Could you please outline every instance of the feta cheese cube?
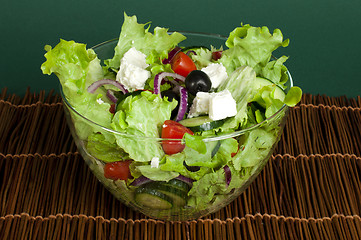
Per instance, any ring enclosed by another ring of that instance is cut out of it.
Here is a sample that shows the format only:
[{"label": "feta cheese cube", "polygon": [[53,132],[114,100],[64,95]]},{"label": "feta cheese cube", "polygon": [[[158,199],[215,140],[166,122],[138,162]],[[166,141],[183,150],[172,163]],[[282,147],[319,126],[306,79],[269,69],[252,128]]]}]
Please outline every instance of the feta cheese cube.
[{"label": "feta cheese cube", "polygon": [[124,61],[128,63],[144,69],[148,67],[149,66],[146,62],[146,55],[143,53],[137,50],[135,49],[137,48],[132,47],[124,54],[122,59],[120,60],[124,62]]},{"label": "feta cheese cube", "polygon": [[206,67],[201,69],[201,71],[205,72],[209,77],[212,83],[212,87],[213,89],[217,88],[220,84],[228,78],[228,75],[225,68],[222,63],[211,63]]},{"label": "feta cheese cube", "polygon": [[136,50],[135,48],[132,48],[126,52],[121,60],[120,68],[117,74],[116,79],[118,81],[128,90],[132,91],[138,89],[143,89],[146,81],[151,76],[150,72],[145,69],[149,66],[146,62],[146,55],[141,52]]},{"label": "feta cheese cube", "polygon": [[230,92],[227,89],[220,92],[211,93],[205,92],[198,92],[194,99],[188,115],[188,118],[196,117],[200,115],[207,114],[209,115],[210,119],[214,120],[218,120],[223,119],[229,117],[235,116],[237,113],[236,101],[233,98]]},{"label": "feta cheese cube", "polygon": [[96,100],[98,104],[103,104],[105,102],[100,98],[99,98]]},{"label": "feta cheese cube", "polygon": [[230,92],[227,89],[220,92],[214,93],[213,92],[212,96],[209,101],[209,117],[213,120],[218,120],[234,116],[237,114],[237,109],[236,102],[233,98]]},{"label": "feta cheese cube", "polygon": [[153,157],[151,161],[151,168],[158,168],[159,166],[159,157]]},{"label": "feta cheese cube", "polygon": [[208,114],[209,108],[209,100],[211,96],[210,93],[206,92],[198,92],[193,100],[193,102],[190,108],[189,115],[188,113],[188,118],[190,118],[198,116],[204,114]]}]

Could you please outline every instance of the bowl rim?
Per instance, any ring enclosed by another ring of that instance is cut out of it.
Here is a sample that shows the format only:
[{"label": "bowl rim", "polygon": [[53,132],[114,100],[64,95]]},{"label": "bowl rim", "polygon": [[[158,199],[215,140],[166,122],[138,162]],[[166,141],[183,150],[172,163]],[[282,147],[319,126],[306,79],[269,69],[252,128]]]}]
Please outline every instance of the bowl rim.
[{"label": "bowl rim", "polygon": [[[154,141],[161,141],[168,140],[179,141],[180,139],[163,138],[159,137],[147,136],[143,136],[135,135],[117,131],[106,127],[99,124],[86,117],[77,111],[71,104],[66,97],[63,91],[62,85],[59,82],[59,88],[61,97],[66,106],[73,112],[87,122],[100,128],[106,131],[114,134],[137,138],[146,139],[150,139]],[[289,108],[286,104],[283,104],[281,108],[275,113],[271,116],[261,122],[240,130],[229,133],[226,133],[214,136],[206,136],[201,139],[205,142],[208,142],[222,140],[239,136],[244,134],[265,124],[273,120],[285,110]],[[180,33],[186,35],[196,35],[204,37],[210,37],[222,39],[226,40],[227,37],[217,34],[197,32],[179,31],[169,31],[168,33],[170,34],[175,32]],[[99,43],[90,48],[93,50],[106,44],[111,43],[118,40],[120,38],[115,38]],[[287,70],[288,80],[290,85],[289,88],[293,87],[293,80],[291,75],[288,69]],[[103,58],[99,60],[104,60]]]}]

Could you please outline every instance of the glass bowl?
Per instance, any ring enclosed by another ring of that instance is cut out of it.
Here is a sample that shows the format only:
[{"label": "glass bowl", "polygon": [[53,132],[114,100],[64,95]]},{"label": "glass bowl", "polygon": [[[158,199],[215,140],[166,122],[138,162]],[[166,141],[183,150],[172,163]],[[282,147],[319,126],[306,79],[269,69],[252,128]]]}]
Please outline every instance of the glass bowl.
[{"label": "glass bowl", "polygon": [[[149,181],[149,179],[136,176],[131,181],[115,180],[104,177],[105,162],[97,158],[96,152],[90,150],[89,146],[96,144],[88,136],[84,136],[84,129],[89,129],[89,132],[99,132],[115,136],[115,138],[139,148],[139,154],[146,154],[149,149],[161,149],[162,142],[167,140],[180,141],[179,139],[166,139],[125,134],[99,125],[78,112],[67,99],[60,86],[61,95],[64,105],[65,115],[71,132],[80,153],[88,166],[101,183],[108,189],[111,194],[125,205],[150,217],[163,220],[184,221],[198,218],[216,212],[227,205],[241,194],[252,182],[262,170],[273,152],[281,136],[289,108],[285,104],[272,116],[260,123],[239,131],[221,135],[207,137],[203,139],[207,148],[207,153],[211,151],[214,158],[214,149],[229,141],[237,143],[239,149],[237,153],[230,155],[226,162],[213,168],[195,165],[190,166],[185,163],[196,163],[198,159],[186,159],[189,155],[185,155],[183,162],[179,167],[184,167],[189,174],[188,177],[178,176],[168,181]],[[213,46],[217,48],[221,47],[226,40],[224,36],[199,33],[182,32],[187,38],[181,46]],[[112,58],[114,49],[117,43],[117,38],[92,47],[101,60]],[[248,158],[238,168],[232,167],[227,163],[230,158],[238,158],[241,162],[243,157]],[[288,90],[292,85],[292,78],[288,71]],[[128,149],[117,149],[115,154],[124,154]],[[261,135],[268,138],[267,142],[259,141]],[[192,179],[192,173],[197,173],[198,179]],[[186,146],[183,151],[192,151]],[[202,156],[198,155],[200,164]],[[114,154],[112,148],[109,153]],[[200,175],[198,171],[204,171]]]}]

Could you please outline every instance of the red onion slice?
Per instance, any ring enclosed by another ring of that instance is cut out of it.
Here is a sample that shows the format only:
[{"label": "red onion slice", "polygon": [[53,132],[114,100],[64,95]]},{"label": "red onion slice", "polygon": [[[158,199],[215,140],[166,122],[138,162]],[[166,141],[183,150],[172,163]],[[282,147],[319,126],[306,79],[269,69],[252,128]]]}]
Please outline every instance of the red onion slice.
[{"label": "red onion slice", "polygon": [[162,81],[165,77],[171,77],[175,79],[179,79],[181,81],[185,81],[185,77],[182,76],[178,74],[174,73],[165,72],[161,72],[156,75],[154,79],[154,94],[159,94],[160,96],[160,88]]},{"label": "red onion slice", "polygon": [[185,87],[179,86],[180,100],[178,112],[175,120],[178,122],[183,119],[188,107],[188,93]]},{"label": "red onion slice", "polygon": [[180,175],[177,177],[175,178],[186,183],[191,187],[192,187],[193,183],[194,180],[190,178],[183,176],[184,175]]},{"label": "red onion slice", "polygon": [[140,176],[140,177],[134,180],[131,184],[133,186],[138,186],[154,181],[144,176]]},{"label": "red onion slice", "polygon": [[218,60],[222,57],[223,51],[214,51],[216,52],[212,52],[212,59],[217,61]]},{"label": "red onion slice", "polygon": [[195,51],[191,50],[189,51],[187,51],[186,55],[189,56],[190,56],[190,54],[198,55],[197,54]]},{"label": "red onion slice", "polygon": [[118,82],[114,80],[110,79],[103,79],[95,82],[90,85],[87,90],[89,93],[93,93],[100,87],[104,85],[105,85],[109,84],[114,86],[121,90],[123,93],[124,94],[128,92],[121,83]]},{"label": "red onion slice", "polygon": [[106,95],[109,99],[110,100],[114,103],[117,103],[117,99],[118,100],[116,96],[114,95],[114,91],[109,89],[108,88]]},{"label": "red onion slice", "polygon": [[162,63],[165,64],[169,64],[177,53],[181,51],[181,48],[180,47],[176,47],[170,51],[168,55],[168,58],[163,60]]},{"label": "red onion slice", "polygon": [[231,176],[232,178],[231,173],[231,171],[228,165],[225,165],[224,167],[225,177],[227,185],[227,186],[229,185],[231,181]]}]

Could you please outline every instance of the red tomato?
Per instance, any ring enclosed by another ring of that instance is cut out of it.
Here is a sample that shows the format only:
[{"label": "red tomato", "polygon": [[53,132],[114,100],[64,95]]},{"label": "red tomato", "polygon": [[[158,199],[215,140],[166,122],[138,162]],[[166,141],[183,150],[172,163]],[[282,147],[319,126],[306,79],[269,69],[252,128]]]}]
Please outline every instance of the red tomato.
[{"label": "red tomato", "polygon": [[189,56],[182,52],[178,52],[173,58],[171,62],[171,67],[174,72],[185,77],[192,71],[197,69],[195,64]]},{"label": "red tomato", "polygon": [[[162,132],[162,138],[182,139],[185,133],[189,133],[189,134],[193,135],[193,132],[189,129],[181,124],[175,121],[171,120],[166,120],[163,125]],[[162,145],[163,149],[166,154],[170,155],[183,151],[184,147],[186,146],[180,142],[182,141],[163,140]]]},{"label": "red tomato", "polygon": [[[239,150],[239,145],[238,148],[236,152],[235,153],[231,153],[231,157],[233,157],[238,153],[240,149]],[[245,146],[243,146],[242,148],[242,152],[244,150]]]},{"label": "red tomato", "polygon": [[127,160],[125,161],[121,161],[113,162],[105,164],[104,169],[104,176],[109,179],[116,180],[120,179],[121,180],[126,180],[129,178],[131,178],[131,175],[129,167],[131,160]]}]

